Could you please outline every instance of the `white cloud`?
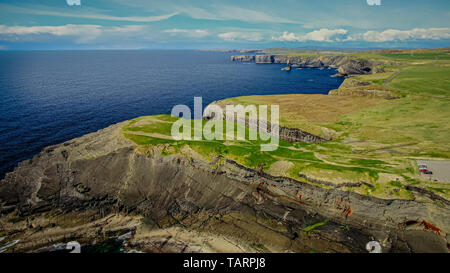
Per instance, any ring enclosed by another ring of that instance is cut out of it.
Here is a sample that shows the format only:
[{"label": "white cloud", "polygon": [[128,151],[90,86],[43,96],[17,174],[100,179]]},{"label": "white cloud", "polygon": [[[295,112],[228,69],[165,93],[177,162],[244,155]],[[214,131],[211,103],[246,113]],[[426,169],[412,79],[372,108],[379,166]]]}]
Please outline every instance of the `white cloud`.
[{"label": "white cloud", "polygon": [[344,29],[333,29],[321,28],[323,29],[313,31],[303,35],[299,35],[285,31],[281,36],[277,37],[272,37],[273,40],[281,41],[298,42],[312,41],[321,42],[332,42],[340,39],[339,38],[331,39],[336,36],[348,34],[348,31]]},{"label": "white cloud", "polygon": [[190,37],[194,37],[198,38],[203,37],[209,35],[209,33],[207,30],[197,29],[180,29],[174,28],[176,29],[166,29],[161,32],[168,33],[173,36],[181,34],[182,35]]},{"label": "white cloud", "polygon": [[173,7],[177,12],[185,14],[192,18],[196,19],[219,20],[237,20],[245,22],[257,22],[280,23],[285,23],[298,24],[299,22],[287,19],[279,16],[268,14],[266,12],[238,7],[220,5],[210,7],[208,10],[202,8],[190,6],[175,6]]},{"label": "white cloud", "polygon": [[165,20],[170,18],[178,14],[178,12],[175,12],[167,14],[151,16],[115,16],[92,12],[88,13],[70,12],[59,11],[45,10],[38,7],[36,8],[26,8],[18,7],[13,5],[5,4],[0,4],[0,8],[8,11],[9,12],[21,13],[39,15],[43,15],[61,17],[76,18],[89,19],[104,20],[117,21],[140,22],[152,22]]},{"label": "white cloud", "polygon": [[426,39],[431,40],[450,39],[450,28],[427,28],[429,29],[421,28],[417,28],[410,30],[401,30],[389,29],[381,32],[375,31],[368,31],[362,34],[356,34],[348,37],[345,41],[363,40],[369,42],[378,42],[401,41],[415,39]]},{"label": "white cloud", "polygon": [[283,41],[293,42],[294,41],[298,41],[298,36],[291,32],[292,33],[288,33],[286,30],[281,36],[277,37],[272,37],[272,40]]},{"label": "white cloud", "polygon": [[222,39],[227,41],[231,41],[242,40],[255,42],[263,40],[263,36],[261,33],[257,32],[224,32],[226,33],[221,33],[217,35]]},{"label": "white cloud", "polygon": [[144,30],[147,27],[143,25],[126,25],[124,26],[105,27],[102,28],[106,32],[121,33],[136,32]]},{"label": "white cloud", "polygon": [[69,35],[76,35],[85,34],[91,32],[95,33],[101,31],[101,26],[97,25],[75,25],[67,24],[69,25],[55,26],[10,26],[0,25],[0,34],[12,34],[16,35],[39,34],[50,34],[58,36]]},{"label": "white cloud", "polygon": [[104,34],[120,34],[137,32],[142,30],[144,26],[136,25],[106,27],[98,25],[80,25],[66,24],[68,25],[54,26],[10,26],[0,25],[0,40],[31,40],[38,39],[42,35],[64,36],[75,37],[75,41],[79,43],[84,43],[95,39]]},{"label": "white cloud", "polygon": [[114,16],[99,14],[85,14],[67,13],[47,11],[40,11],[33,14],[50,15],[62,17],[82,18],[89,19],[105,20],[118,21],[141,22],[152,22],[165,20],[171,18],[179,13],[174,13],[162,15],[154,16],[134,16],[126,17]]},{"label": "white cloud", "polygon": [[351,35],[347,35],[348,31],[344,29],[333,29],[322,28],[322,29],[313,31],[303,35],[299,35],[294,33],[285,31],[280,37],[272,37],[273,40],[281,41],[296,42],[314,41],[317,42],[331,42],[336,41],[340,42],[353,41],[378,42],[385,42],[423,39],[424,40],[431,40],[450,39],[450,28],[417,28],[409,30],[402,30],[390,29],[382,31],[368,31],[364,33],[360,33]]}]

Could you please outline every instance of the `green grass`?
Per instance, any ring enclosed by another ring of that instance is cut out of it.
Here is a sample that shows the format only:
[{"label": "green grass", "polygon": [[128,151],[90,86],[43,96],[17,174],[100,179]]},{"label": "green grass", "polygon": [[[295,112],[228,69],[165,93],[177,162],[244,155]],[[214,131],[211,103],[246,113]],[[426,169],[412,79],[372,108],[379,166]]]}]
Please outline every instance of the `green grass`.
[{"label": "green grass", "polygon": [[350,229],[348,225],[343,226],[341,227],[343,230],[350,231]]},{"label": "green grass", "polygon": [[432,187],[428,187],[429,189],[439,193],[444,193],[442,194],[450,193],[450,189],[446,188],[440,188]]},{"label": "green grass", "polygon": [[[410,142],[424,142],[428,141],[444,145],[449,143],[450,117],[449,113],[450,105],[450,101],[425,96],[420,98],[410,97],[404,99],[392,100],[380,105],[341,117],[341,121],[334,125],[341,131],[348,131],[350,135],[362,140],[368,140],[388,144]],[[435,150],[431,150],[427,152],[438,152]]]},{"label": "green grass", "polygon": [[[165,150],[165,154],[178,153],[187,145],[194,151],[206,160],[211,160],[213,156],[224,156],[248,167],[255,168],[261,167],[265,170],[269,169],[271,165],[278,161],[286,161],[290,162],[294,165],[287,170],[287,175],[297,180],[299,172],[308,174],[323,170],[330,172],[332,177],[336,173],[343,179],[350,179],[350,181],[360,181],[358,180],[371,181],[377,179],[379,170],[374,169],[374,167],[383,168],[382,171],[388,171],[385,166],[389,163],[380,160],[353,158],[342,161],[346,164],[350,166],[340,166],[326,163],[316,157],[314,153],[324,149],[327,151],[341,151],[344,153],[351,153],[347,146],[337,143],[297,143],[293,144],[279,139],[279,146],[277,150],[264,152],[260,150],[260,145],[267,142],[259,139],[250,141],[224,140],[205,140],[203,137],[201,141],[191,140],[172,140],[164,138],[161,135],[170,136],[172,122],[178,120],[164,116],[154,116],[148,117],[146,122],[145,117],[132,120],[129,125],[123,127],[123,131],[125,136],[139,145],[147,146],[151,146],[163,144],[168,144],[170,148]],[[191,120],[191,132],[194,133],[194,124]],[[247,136],[250,132],[249,128],[244,128]],[[136,135],[138,134],[151,134],[149,135]],[[202,125],[207,123],[203,120]],[[153,136],[156,132],[159,135]],[[339,159],[337,156],[333,159]]]},{"label": "green grass", "polygon": [[408,91],[410,93],[415,94],[419,94],[423,96],[435,95],[449,97],[450,77],[450,67],[436,64],[425,64],[423,65],[409,66],[406,70],[400,74],[390,82],[388,86],[399,89]]},{"label": "green grass", "polygon": [[313,230],[317,228],[326,224],[327,224],[328,220],[323,220],[325,221],[319,222],[317,223],[304,228],[303,227],[303,231],[308,232]]},{"label": "green grass", "polygon": [[403,186],[401,182],[399,181],[390,181],[389,184],[395,187],[402,188],[403,188]]},{"label": "green grass", "polygon": [[[450,92],[450,69],[449,52],[442,50],[423,50],[419,49],[387,54],[381,51],[363,52],[346,52],[350,58],[379,60],[386,72],[359,76],[351,79],[372,82],[371,88],[393,92],[401,98],[392,100],[384,100],[374,103],[366,99],[356,98],[333,100],[328,96],[305,97],[292,95],[292,99],[280,95],[239,97],[225,100],[237,104],[278,104],[286,106],[280,112],[280,122],[282,126],[301,129],[319,135],[328,130],[335,133],[333,141],[322,143],[289,143],[280,139],[280,146],[277,150],[269,152],[260,151],[261,140],[245,141],[232,141],[222,140],[206,141],[183,140],[177,141],[168,139],[172,125],[178,118],[165,115],[138,118],[131,121],[123,130],[125,136],[139,145],[147,147],[164,144],[168,145],[163,154],[180,153],[186,145],[196,153],[207,160],[220,155],[252,168],[262,168],[267,171],[275,163],[279,161],[291,162],[287,170],[283,170],[286,176],[306,182],[298,173],[305,174],[309,177],[333,183],[363,181],[372,183],[375,187],[346,188],[349,190],[368,195],[391,198],[415,199],[412,193],[402,188],[402,183],[413,184],[417,186],[425,185],[423,179],[415,169],[410,157],[441,158],[450,158]],[[294,56],[338,55],[343,53],[338,51],[275,49],[267,49],[267,53]],[[434,186],[429,189],[448,196],[449,190],[440,186]],[[386,89],[381,85],[398,71],[402,71],[386,85]],[[331,118],[327,111],[334,108],[339,115]],[[396,177],[401,177],[402,181],[392,181]],[[244,128],[247,137],[250,132],[248,128]],[[154,122],[144,122],[149,118]],[[387,152],[391,149],[398,153]],[[317,184],[322,187],[330,187],[325,185]]]},{"label": "green grass", "polygon": [[356,51],[346,50],[325,50],[303,49],[299,49],[279,48],[271,48],[263,50],[265,53],[270,54],[276,55],[295,56],[307,57],[316,56],[330,56],[342,54],[354,53]]},{"label": "green grass", "polygon": [[[262,166],[267,169],[281,157],[291,160],[320,161],[310,152],[305,152],[287,149],[291,144],[283,140],[279,140],[279,148],[274,151],[261,151],[261,144],[266,144],[271,141],[262,141],[258,132],[258,139],[249,141],[227,140],[225,134],[221,135],[224,140],[206,140],[204,136],[201,140],[172,140],[155,136],[132,134],[134,133],[157,134],[163,135],[169,137],[171,134],[171,128],[174,121],[178,120],[178,118],[170,118],[166,116],[159,115],[159,116],[146,117],[150,120],[144,124],[137,125],[138,122],[146,119],[144,117],[133,120],[126,126],[124,126],[123,131],[125,136],[139,145],[150,145],[169,144],[174,152],[178,152],[186,145],[202,156],[206,159],[211,159],[211,156],[217,156],[221,155],[234,160],[249,167],[258,167]],[[235,123],[235,128],[244,128],[247,140],[250,133],[250,128]],[[194,135],[194,121],[191,121],[191,134]],[[203,127],[208,121],[202,121]],[[223,128],[226,128],[226,122],[224,122]]]},{"label": "green grass", "polygon": [[390,164],[384,161],[371,159],[356,159],[354,158],[349,161],[350,164],[355,165],[359,165],[369,167],[383,167],[383,165],[385,165]]},{"label": "green grass", "polygon": [[146,136],[137,135],[124,133],[124,136],[139,145],[156,145],[168,143],[172,143],[175,141],[165,139],[157,138]]},{"label": "green grass", "polygon": [[428,53],[397,53],[385,54],[381,54],[381,56],[388,59],[401,60],[406,60],[410,61],[419,60],[450,60],[450,54],[447,52],[430,52]]}]

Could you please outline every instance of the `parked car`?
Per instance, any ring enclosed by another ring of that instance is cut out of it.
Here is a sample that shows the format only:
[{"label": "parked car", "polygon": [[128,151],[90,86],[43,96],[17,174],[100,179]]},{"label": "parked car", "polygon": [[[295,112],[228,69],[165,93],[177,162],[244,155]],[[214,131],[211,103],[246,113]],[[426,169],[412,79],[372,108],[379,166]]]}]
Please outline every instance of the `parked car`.
[{"label": "parked car", "polygon": [[428,170],[424,172],[424,174],[431,175],[433,174],[433,172]]},{"label": "parked car", "polygon": [[420,172],[424,173],[428,171],[427,169],[421,169]]},{"label": "parked car", "polygon": [[418,166],[420,171],[421,170],[427,169],[427,165],[424,165],[422,164]]}]

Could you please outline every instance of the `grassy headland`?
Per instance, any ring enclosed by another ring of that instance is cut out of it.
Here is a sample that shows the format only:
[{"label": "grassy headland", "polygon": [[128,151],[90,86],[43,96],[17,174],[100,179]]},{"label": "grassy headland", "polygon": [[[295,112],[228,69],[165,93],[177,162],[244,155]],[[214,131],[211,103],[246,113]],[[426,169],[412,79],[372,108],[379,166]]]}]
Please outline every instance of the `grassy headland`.
[{"label": "grassy headland", "polygon": [[[230,98],[220,102],[227,104],[276,104],[280,106],[280,125],[291,128],[297,128],[316,135],[330,137],[330,141],[322,143],[291,143],[281,140],[279,149],[272,152],[260,152],[261,141],[175,141],[170,138],[171,124],[179,118],[164,115],[136,118],[123,128],[125,136],[142,146],[143,151],[150,150],[156,145],[163,145],[166,153],[182,153],[189,157],[198,157],[211,161],[217,154],[234,160],[250,168],[260,168],[274,175],[286,176],[302,181],[330,188],[329,182],[344,189],[383,198],[394,198],[413,199],[414,195],[403,187],[409,185],[426,188],[446,198],[450,198],[450,181],[430,181],[417,170],[416,159],[444,160],[450,158],[450,49],[385,50],[356,52],[342,52],[301,50],[269,49],[267,53],[293,56],[346,55],[362,59],[377,61],[377,73],[348,78],[338,90],[331,91],[332,95],[305,95],[301,94],[257,96]],[[328,184],[320,183],[325,180]]]}]

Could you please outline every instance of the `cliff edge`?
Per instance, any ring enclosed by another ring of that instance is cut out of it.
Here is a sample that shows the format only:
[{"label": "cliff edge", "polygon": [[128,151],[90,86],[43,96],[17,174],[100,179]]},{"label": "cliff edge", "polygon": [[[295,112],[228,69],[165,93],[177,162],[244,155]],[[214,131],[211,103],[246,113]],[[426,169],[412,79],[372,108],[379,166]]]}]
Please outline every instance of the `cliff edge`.
[{"label": "cliff edge", "polygon": [[276,55],[264,54],[266,55],[239,55],[231,56],[231,61],[244,62],[254,62],[260,64],[280,63],[285,64],[290,63],[293,67],[306,68],[335,68],[339,71],[335,76],[351,76],[369,74],[373,72],[378,63],[374,61],[353,58],[345,55],[329,56],[305,57],[294,56]]},{"label": "cliff edge", "polygon": [[[102,215],[129,217],[138,215],[146,219],[136,224],[138,232],[131,241],[132,246],[142,249],[163,250],[155,246],[155,242],[140,234],[143,223],[151,221],[153,231],[176,227],[221,236],[239,244],[245,251],[280,252],[290,251],[297,252],[365,252],[365,244],[373,239],[381,243],[384,252],[447,252],[450,227],[449,204],[441,206],[428,202],[376,198],[334,188],[321,187],[289,178],[272,176],[261,170],[248,168],[228,158],[216,157],[205,161],[186,147],[179,153],[171,153],[167,144],[151,145],[139,145],[125,137],[122,130],[129,122],[124,122],[64,143],[46,148],[32,159],[23,162],[0,182],[0,193],[2,221],[4,227],[3,235],[20,241],[14,250],[34,250],[71,238],[71,230],[55,223],[44,225],[31,224],[27,229],[38,232],[57,229],[59,237],[47,234],[45,239],[31,241],[24,235],[28,231],[5,219],[14,215],[16,223],[32,222],[49,212],[56,211],[61,214],[74,213],[79,216],[87,211],[101,211]],[[179,238],[176,243],[186,246],[172,251],[192,250],[190,243]],[[423,222],[439,227],[440,231],[424,230]],[[99,237],[102,232],[101,228],[94,233],[92,240]]]}]

